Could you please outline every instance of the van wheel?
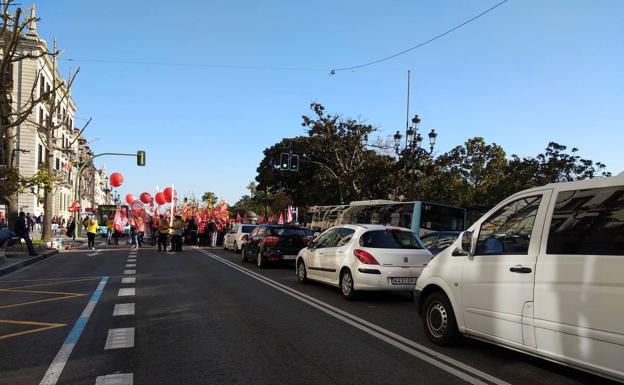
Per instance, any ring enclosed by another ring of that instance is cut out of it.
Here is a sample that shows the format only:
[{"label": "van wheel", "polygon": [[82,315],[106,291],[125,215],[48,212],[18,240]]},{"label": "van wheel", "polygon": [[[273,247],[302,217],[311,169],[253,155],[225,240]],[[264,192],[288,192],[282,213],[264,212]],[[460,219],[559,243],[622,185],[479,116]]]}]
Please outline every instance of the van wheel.
[{"label": "van wheel", "polygon": [[307,281],[307,274],[305,264],[301,259],[297,264],[297,277],[299,282],[302,283],[306,283]]},{"label": "van wheel", "polygon": [[430,341],[438,345],[445,346],[449,346],[457,343],[461,335],[458,329],[456,319],[450,302],[445,294],[441,292],[434,292],[425,299],[422,317],[424,330],[426,335]]},{"label": "van wheel", "polygon": [[246,262],[248,261],[246,253],[246,249],[243,247],[241,250],[241,262]]},{"label": "van wheel", "polygon": [[345,270],[342,274],[340,278],[340,286],[341,292],[344,298],[351,300],[355,298],[356,293],[354,287],[354,283],[352,275],[350,270]]}]

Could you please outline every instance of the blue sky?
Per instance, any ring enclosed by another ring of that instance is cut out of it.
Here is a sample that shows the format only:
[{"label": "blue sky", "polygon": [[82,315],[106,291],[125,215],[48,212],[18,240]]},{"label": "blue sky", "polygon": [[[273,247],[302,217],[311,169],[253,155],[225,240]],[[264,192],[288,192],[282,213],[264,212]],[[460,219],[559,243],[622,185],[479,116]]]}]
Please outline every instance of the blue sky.
[{"label": "blue sky", "polygon": [[[378,127],[383,138],[405,127],[406,70],[413,70],[411,112],[420,114],[425,133],[434,127],[438,133],[438,154],[477,135],[503,146],[509,155],[529,156],[541,152],[550,140],[581,149],[581,156],[605,162],[614,174],[624,170],[624,160],[619,153],[624,139],[622,116],[624,109],[624,1],[512,0],[476,21],[424,47],[382,64],[329,76],[328,69],[359,64],[401,51],[460,23],[498,2],[489,0],[399,1],[188,1],[180,3],[160,0],[121,2],[66,0],[38,1],[39,32],[50,43],[55,35],[64,54],[61,63],[62,74],[81,66],[73,95],[79,107],[78,118],[94,118],[86,133],[96,152],[147,150],[148,167],[138,168],[131,158],[107,158],[104,162],[109,172],[123,172],[126,181],[119,192],[139,194],[174,182],[180,194],[213,192],[233,204],[246,191],[245,187],[254,177],[264,149],[283,138],[304,134],[300,116],[307,113],[311,101],[321,102],[331,112],[364,119]],[[85,60],[129,61],[306,68],[310,71],[217,68],[93,62]]]}]

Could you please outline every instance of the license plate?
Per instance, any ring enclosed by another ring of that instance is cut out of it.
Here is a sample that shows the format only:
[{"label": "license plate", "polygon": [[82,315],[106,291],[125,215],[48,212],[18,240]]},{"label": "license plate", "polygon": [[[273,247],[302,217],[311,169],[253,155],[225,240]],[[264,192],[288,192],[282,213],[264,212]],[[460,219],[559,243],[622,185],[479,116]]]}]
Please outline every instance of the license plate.
[{"label": "license plate", "polygon": [[283,258],[283,260],[295,260],[297,256],[295,255],[285,255],[281,258]]},{"label": "license plate", "polygon": [[390,282],[394,285],[415,285],[418,278],[414,277],[392,277]]}]

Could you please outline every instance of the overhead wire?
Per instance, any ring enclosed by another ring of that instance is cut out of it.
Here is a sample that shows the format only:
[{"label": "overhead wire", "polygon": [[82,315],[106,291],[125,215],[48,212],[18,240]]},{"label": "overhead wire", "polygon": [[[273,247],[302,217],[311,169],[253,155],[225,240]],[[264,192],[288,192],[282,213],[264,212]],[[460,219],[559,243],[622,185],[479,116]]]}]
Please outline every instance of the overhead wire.
[{"label": "overhead wire", "polygon": [[332,69],[329,74],[333,75],[339,71],[344,71],[357,69],[369,66],[383,62],[394,58],[426,45],[444,36],[449,34],[466,25],[474,21],[509,1],[510,0],[504,0],[483,11],[477,15],[446,31],[414,46],[394,54],[373,61],[358,65],[348,67],[336,68]]},{"label": "overhead wire", "polygon": [[275,66],[239,65],[221,64],[199,63],[170,62],[152,61],[119,60],[105,59],[60,58],[60,60],[71,62],[83,62],[113,64],[148,65],[169,66],[228,69],[258,70],[279,71],[330,72],[330,75],[334,75],[338,72],[358,69],[390,60],[431,43],[449,34],[474,21],[508,2],[510,0],[503,0],[498,3],[488,8],[480,13],[465,21],[427,40],[394,54],[362,64],[347,67],[335,68],[331,69],[325,68],[303,67]]}]

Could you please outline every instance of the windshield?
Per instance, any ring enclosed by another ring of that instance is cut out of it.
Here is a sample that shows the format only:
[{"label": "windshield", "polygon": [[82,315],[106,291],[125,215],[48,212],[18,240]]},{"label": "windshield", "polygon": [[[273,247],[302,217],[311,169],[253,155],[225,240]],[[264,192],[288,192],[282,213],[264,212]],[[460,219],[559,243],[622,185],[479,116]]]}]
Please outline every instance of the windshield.
[{"label": "windshield", "polygon": [[393,230],[376,230],[372,231],[369,231],[363,234],[360,238],[360,246],[370,248],[404,249],[420,249],[422,248],[414,233],[409,231]]},{"label": "windshield", "polygon": [[243,225],[241,231],[242,233],[247,234],[251,233],[252,230],[256,228],[256,226],[250,225]]}]

